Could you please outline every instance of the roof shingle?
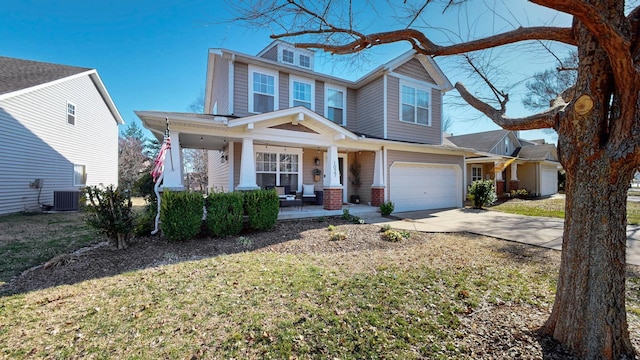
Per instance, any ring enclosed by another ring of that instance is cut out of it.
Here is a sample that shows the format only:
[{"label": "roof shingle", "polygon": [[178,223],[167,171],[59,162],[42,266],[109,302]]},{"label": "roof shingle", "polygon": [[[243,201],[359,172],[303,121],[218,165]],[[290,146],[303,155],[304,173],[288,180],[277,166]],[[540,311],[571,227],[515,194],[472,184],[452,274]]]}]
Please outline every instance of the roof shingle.
[{"label": "roof shingle", "polygon": [[13,92],[60,79],[91,70],[87,68],[78,67],[26,60],[0,56],[0,95]]}]

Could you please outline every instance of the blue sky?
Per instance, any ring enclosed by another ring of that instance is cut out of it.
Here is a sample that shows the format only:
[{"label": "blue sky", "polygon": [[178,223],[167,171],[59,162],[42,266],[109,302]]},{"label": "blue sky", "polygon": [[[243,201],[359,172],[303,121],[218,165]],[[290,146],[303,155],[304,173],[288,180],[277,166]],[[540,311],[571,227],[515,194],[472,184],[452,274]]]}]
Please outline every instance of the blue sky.
[{"label": "blue sky", "polygon": [[[0,25],[0,55],[97,69],[126,123],[138,120],[133,110],[187,111],[188,106],[202,93],[205,83],[207,52],[209,48],[226,48],[249,54],[255,54],[271,42],[269,30],[252,29],[242,25],[222,21],[230,18],[228,5],[223,1],[190,0],[186,1],[143,0],[88,1],[5,0],[0,11],[3,20]],[[438,41],[445,41],[454,33],[463,38],[480,36],[489,32],[506,30],[514,26],[550,23],[568,26],[567,17],[555,17],[553,13],[532,5],[523,0],[508,0],[511,14],[497,19],[485,8],[472,8],[467,11],[452,11],[445,14],[435,11],[427,18],[429,25],[438,28],[424,30]],[[555,66],[553,59],[539,47],[535,49],[514,46],[491,54],[491,62],[509,73],[497,73],[496,77],[509,82],[522,82],[531,73]],[[316,56],[316,70],[354,79],[407,50],[403,43],[375,48],[368,53],[368,62],[358,62],[358,68],[331,65],[331,56]],[[453,90],[445,99],[445,112],[453,121],[452,132],[456,135],[496,129],[496,125],[469,108],[451,105],[461,101]],[[467,74],[460,72],[459,58],[438,58],[437,61],[453,84],[457,81],[468,82]],[[370,31],[390,30],[394,19],[377,20],[370,16],[360,16],[360,22]],[[523,92],[521,87],[510,90],[511,100],[508,114],[514,117],[528,114],[519,103]],[[550,141],[555,141],[554,137],[540,132],[523,133],[523,137],[531,139],[545,137]],[[492,6],[499,8],[505,6],[506,0],[485,0]],[[389,12],[381,0],[377,13],[385,14]],[[441,30],[449,26],[452,32]],[[563,58],[566,51],[557,53]],[[322,59],[328,60],[327,64],[322,65]]]}]

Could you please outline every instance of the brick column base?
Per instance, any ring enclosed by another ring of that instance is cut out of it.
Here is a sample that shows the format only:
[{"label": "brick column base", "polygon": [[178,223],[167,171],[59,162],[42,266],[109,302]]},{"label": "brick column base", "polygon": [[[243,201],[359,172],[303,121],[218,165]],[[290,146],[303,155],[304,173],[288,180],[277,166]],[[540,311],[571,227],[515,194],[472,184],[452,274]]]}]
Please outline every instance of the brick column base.
[{"label": "brick column base", "polygon": [[502,196],[504,193],[504,187],[505,181],[503,180],[496,180],[496,193],[498,196]]},{"label": "brick column base", "polygon": [[509,191],[514,190],[518,190],[519,188],[519,180],[510,180],[508,184],[508,189]]},{"label": "brick column base", "polygon": [[338,210],[342,209],[342,188],[323,188],[323,208],[327,210]]},{"label": "brick column base", "polygon": [[375,207],[379,207],[383,202],[384,204],[384,196],[385,188],[383,187],[372,187],[371,190],[371,196],[372,202],[371,200],[371,205]]}]

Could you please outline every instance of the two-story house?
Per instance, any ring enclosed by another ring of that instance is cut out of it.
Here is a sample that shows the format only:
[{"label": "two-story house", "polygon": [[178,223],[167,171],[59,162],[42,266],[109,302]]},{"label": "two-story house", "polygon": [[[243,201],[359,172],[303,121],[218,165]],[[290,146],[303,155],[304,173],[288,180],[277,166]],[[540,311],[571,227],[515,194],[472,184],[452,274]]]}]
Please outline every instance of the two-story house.
[{"label": "two-story house", "polygon": [[85,185],[118,184],[118,125],[124,122],[100,77],[95,69],[55,64],[0,56],[0,132],[3,136],[0,151],[0,214],[43,209],[70,210],[78,208],[79,190]]},{"label": "two-story house", "polygon": [[211,149],[209,168],[209,186],[216,191],[244,190],[285,185],[298,192],[310,185],[322,192],[324,209],[338,209],[354,195],[362,202],[376,206],[385,201],[394,201],[396,211],[457,207],[462,206],[465,192],[465,154],[470,154],[469,150],[443,144],[442,125],[442,95],[453,87],[432,58],[410,51],[375,69],[354,82],[314,71],[314,52],[297,48],[283,41],[275,41],[255,56],[224,49],[209,49],[206,79],[205,114],[195,114],[149,111],[136,111],[145,126],[161,138],[168,120],[172,145],[165,170],[164,187],[182,188],[181,147]]}]

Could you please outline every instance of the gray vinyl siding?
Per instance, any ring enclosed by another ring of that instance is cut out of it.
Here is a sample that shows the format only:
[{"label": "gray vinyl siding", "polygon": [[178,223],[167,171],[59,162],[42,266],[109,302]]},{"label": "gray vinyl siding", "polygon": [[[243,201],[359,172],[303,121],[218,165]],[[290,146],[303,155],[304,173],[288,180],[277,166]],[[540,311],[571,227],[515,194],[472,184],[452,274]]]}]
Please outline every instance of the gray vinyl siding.
[{"label": "gray vinyl siding", "polygon": [[388,150],[387,155],[386,184],[387,184],[385,191],[388,199],[389,197],[391,167],[395,161],[406,162],[426,163],[439,164],[456,165],[460,167],[461,173],[465,165],[463,156],[434,154],[429,153],[409,152],[404,151]]},{"label": "gray vinyl siding", "polygon": [[506,151],[505,142],[505,138],[502,138],[491,151],[492,153],[500,155],[511,155],[514,151],[517,146],[516,140],[517,142],[517,140],[513,133],[508,133],[509,143],[509,151]]},{"label": "gray vinyl siding", "polygon": [[221,158],[224,153],[219,151],[211,150],[208,153],[208,185],[210,193],[217,192],[229,192],[229,161],[222,162]]},{"label": "gray vinyl siding", "polygon": [[242,117],[250,115],[248,109],[248,98],[249,94],[248,85],[248,65],[244,63],[236,62],[234,65],[234,110],[233,115]]},{"label": "gray vinyl siding", "polygon": [[366,85],[359,89],[357,93],[357,105],[356,112],[358,120],[356,131],[366,135],[380,138],[384,136],[383,127],[383,103],[384,83],[382,77]]},{"label": "gray vinyl siding", "polygon": [[289,80],[289,74],[287,73],[279,72],[279,109],[286,109],[290,107],[290,101]]},{"label": "gray vinyl siding", "polygon": [[321,116],[325,116],[325,108],[324,110],[325,105],[324,100],[325,100],[324,87],[324,82],[320,81],[315,81],[315,112]]},{"label": "gray vinyl siding", "polygon": [[[118,129],[116,121],[89,76],[84,76],[0,101],[0,132],[3,136],[3,145],[0,150],[0,214],[39,209],[38,200],[39,189],[30,188],[29,184],[36,179],[43,179],[44,183],[40,195],[40,203],[53,206],[53,191],[79,191],[79,186],[74,185],[74,164],[85,165],[87,177],[86,185],[111,184],[118,185]],[[76,106],[75,126],[67,124],[67,100]]]},{"label": "gray vinyl siding", "polygon": [[263,54],[262,55],[261,57],[267,59],[274,61],[278,61],[278,46],[275,46]]},{"label": "gray vinyl siding", "polygon": [[347,88],[347,99],[346,120],[347,120],[346,124],[346,128],[352,131],[358,131],[358,125],[359,123],[357,115],[357,92],[353,89]]},{"label": "gray vinyl siding", "polygon": [[[323,170],[323,157],[324,157],[322,152],[318,153],[318,148],[305,148],[303,152],[302,163],[302,184],[314,184],[315,191],[322,190],[323,185],[322,184],[323,174],[321,173],[320,177],[320,181],[316,182],[314,181],[314,177],[311,170],[318,168],[317,169]],[[315,160],[316,156],[320,161],[320,165],[315,165]]]},{"label": "gray vinyl siding", "polygon": [[419,124],[414,124],[400,121],[400,80],[396,77],[388,76],[387,93],[388,105],[388,139],[429,144],[440,145],[442,140],[441,133],[441,98],[440,91],[436,89],[432,89],[430,97],[431,114],[431,125],[427,126]]},{"label": "gray vinyl siding", "polygon": [[414,58],[408,61],[394,70],[394,72],[422,81],[425,81],[432,84],[437,84],[433,79],[428,73],[422,65],[419,60]]},{"label": "gray vinyl siding", "polygon": [[229,98],[229,61],[224,59],[218,55],[213,55],[215,58],[215,63],[212,84],[212,94],[211,109],[206,109],[207,113],[212,113],[216,103],[217,105],[217,114],[225,115],[233,113],[233,109],[230,109]]}]

